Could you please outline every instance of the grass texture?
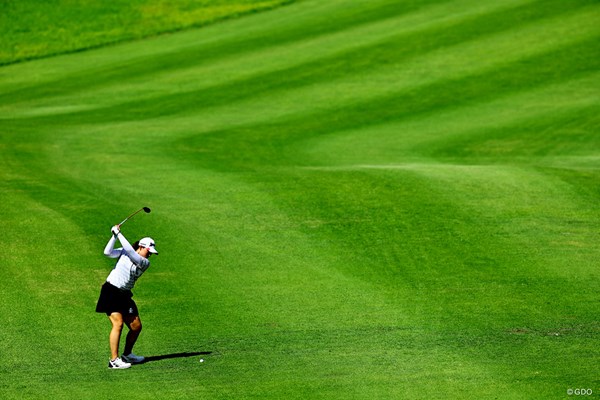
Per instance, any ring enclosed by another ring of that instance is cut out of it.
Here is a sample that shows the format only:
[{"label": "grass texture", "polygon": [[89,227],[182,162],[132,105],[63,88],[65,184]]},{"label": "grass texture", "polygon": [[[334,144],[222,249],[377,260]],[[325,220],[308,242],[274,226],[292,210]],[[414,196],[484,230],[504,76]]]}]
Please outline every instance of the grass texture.
[{"label": "grass texture", "polygon": [[46,1],[24,0],[3,0],[1,4],[0,21],[0,65],[50,56],[67,52],[75,52],[124,41],[144,38],[152,35],[168,33],[205,25],[227,19],[274,8],[281,5],[290,3],[294,0],[180,0],[175,2],[163,0],[113,0],[109,2],[98,0],[52,0]]},{"label": "grass texture", "polygon": [[[600,394],[597,370],[598,346],[600,185],[599,86],[600,5],[595,0],[505,0],[307,1],[194,30],[0,68],[0,215],[3,234],[0,250],[2,272],[0,398],[109,399],[117,392],[129,398],[418,399],[543,399],[568,397],[568,389],[586,388]],[[154,212],[137,216],[122,229],[129,239],[152,235],[161,253],[133,290],[145,325],[135,352],[155,359],[124,372],[107,370],[109,321],[93,311],[100,287],[114,264],[101,255],[112,225],[143,205]]]}]

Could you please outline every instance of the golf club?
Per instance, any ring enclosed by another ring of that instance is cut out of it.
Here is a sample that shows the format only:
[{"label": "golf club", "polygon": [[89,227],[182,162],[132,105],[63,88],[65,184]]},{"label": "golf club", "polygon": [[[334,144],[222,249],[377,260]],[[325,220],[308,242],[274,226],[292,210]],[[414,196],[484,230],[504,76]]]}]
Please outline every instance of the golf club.
[{"label": "golf club", "polygon": [[121,226],[122,225],[128,220],[138,213],[143,210],[146,213],[150,213],[151,211],[152,210],[148,207],[142,207],[142,208],[136,211],[123,220],[120,224],[117,225]]}]

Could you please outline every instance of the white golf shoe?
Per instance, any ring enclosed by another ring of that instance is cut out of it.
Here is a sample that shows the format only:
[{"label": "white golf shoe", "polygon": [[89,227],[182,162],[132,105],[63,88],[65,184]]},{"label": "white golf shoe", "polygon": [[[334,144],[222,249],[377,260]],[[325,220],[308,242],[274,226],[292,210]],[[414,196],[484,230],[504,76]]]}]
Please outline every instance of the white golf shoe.
[{"label": "white golf shoe", "polygon": [[108,364],[108,368],[113,369],[123,369],[130,368],[131,364],[127,362],[124,362],[121,358],[117,357],[116,359],[112,360],[110,360]]},{"label": "white golf shoe", "polygon": [[145,358],[146,357],[140,356],[138,356],[133,353],[128,354],[130,355],[122,355],[122,360],[128,363],[134,364],[138,364],[144,362]]}]

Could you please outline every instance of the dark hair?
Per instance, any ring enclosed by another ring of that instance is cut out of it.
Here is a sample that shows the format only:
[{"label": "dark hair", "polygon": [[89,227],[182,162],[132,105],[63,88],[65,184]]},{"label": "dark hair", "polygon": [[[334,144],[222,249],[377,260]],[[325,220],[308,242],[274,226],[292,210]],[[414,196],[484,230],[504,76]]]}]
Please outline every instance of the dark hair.
[{"label": "dark hair", "polygon": [[139,240],[137,241],[136,242],[132,244],[133,249],[137,251],[138,250],[140,246],[139,245]]}]

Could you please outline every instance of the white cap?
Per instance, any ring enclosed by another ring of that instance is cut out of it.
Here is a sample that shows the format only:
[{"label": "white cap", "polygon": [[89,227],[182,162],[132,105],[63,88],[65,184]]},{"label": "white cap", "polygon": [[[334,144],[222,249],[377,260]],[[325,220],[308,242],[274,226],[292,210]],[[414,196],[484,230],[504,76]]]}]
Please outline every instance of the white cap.
[{"label": "white cap", "polygon": [[145,248],[146,248],[153,254],[158,254],[158,252],[155,248],[155,243],[153,239],[149,237],[143,237],[139,242],[139,246]]}]

